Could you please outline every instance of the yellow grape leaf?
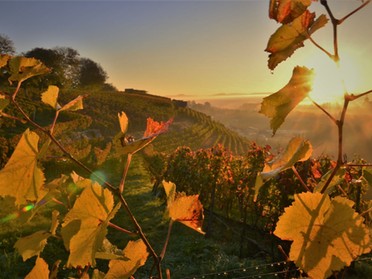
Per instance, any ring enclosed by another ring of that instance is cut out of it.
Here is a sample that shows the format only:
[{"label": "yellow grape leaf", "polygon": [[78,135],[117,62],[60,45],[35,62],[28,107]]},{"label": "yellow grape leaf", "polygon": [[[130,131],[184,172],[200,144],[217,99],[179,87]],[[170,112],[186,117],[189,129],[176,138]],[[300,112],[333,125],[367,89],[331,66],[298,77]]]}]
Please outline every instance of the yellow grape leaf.
[{"label": "yellow grape leaf", "polygon": [[121,131],[124,135],[127,131],[128,127],[128,118],[124,112],[120,112],[122,113],[118,113],[118,117],[121,130]]},{"label": "yellow grape leaf", "polygon": [[303,14],[311,4],[312,0],[271,0],[270,2],[269,15],[270,19],[274,19],[278,22],[283,23],[288,23],[292,21],[296,18]]},{"label": "yellow grape leaf", "polygon": [[18,240],[17,241],[14,246],[22,257],[24,262],[25,261],[34,256],[39,256],[39,255],[43,250],[46,244],[47,244],[47,240],[52,234],[48,232],[44,231],[39,231],[34,233],[33,234],[22,238]]},{"label": "yellow grape leaf", "polygon": [[93,272],[91,279],[104,279],[105,277],[105,273],[102,272],[97,269],[94,269]]},{"label": "yellow grape leaf", "polygon": [[351,207],[355,204],[352,201],[342,197],[336,197],[331,200],[327,194],[306,192],[296,195],[292,206],[286,208],[284,213],[279,219],[274,234],[284,240],[293,240],[289,255],[290,260],[295,262],[296,265],[307,273],[312,278],[327,278],[331,275],[333,271],[337,271],[348,265],[360,255],[371,251],[371,242],[369,230],[363,222],[365,220]]},{"label": "yellow grape leaf", "polygon": [[85,97],[80,95],[62,107],[59,111],[65,111],[69,110],[70,111],[74,111],[78,110],[83,109],[83,101],[82,103],[83,98]]},{"label": "yellow grape leaf", "polygon": [[[345,168],[340,168],[336,173],[332,179],[325,192],[326,194],[330,194],[335,188],[338,185],[342,183],[345,179],[344,177],[345,177],[346,172]],[[333,168],[326,173],[326,174],[322,176],[321,180],[315,187],[313,191],[314,192],[321,192],[321,191],[328,180],[330,176],[333,171]]]},{"label": "yellow grape leaf", "polygon": [[10,55],[4,54],[0,54],[0,68],[1,68],[7,65],[8,62],[11,57]]},{"label": "yellow grape leaf", "polygon": [[4,95],[0,95],[0,113],[9,103],[9,99],[7,99]]},{"label": "yellow grape leaf", "polygon": [[254,201],[256,201],[259,191],[265,181],[272,178],[276,176],[281,172],[292,167],[297,162],[301,161],[305,161],[310,158],[313,150],[310,142],[300,137],[293,137],[287,146],[285,152],[281,153],[272,161],[265,163],[264,167],[262,172],[258,174],[256,178],[255,189],[255,194]]},{"label": "yellow grape leaf", "polygon": [[88,265],[95,266],[95,253],[100,248],[107,233],[107,225],[109,220],[113,218],[120,206],[120,204],[114,208],[114,201],[112,193],[109,190],[102,187],[97,183],[93,183],[90,187],[86,187],[79,197],[77,199],[72,209],[67,214],[62,225],[62,235],[66,248],[71,251],[68,259],[67,266],[71,267],[83,266]]},{"label": "yellow grape leaf", "polygon": [[35,133],[27,129],[23,134],[12,155],[6,165],[0,172],[0,196],[10,196],[15,197],[15,201],[18,206],[26,204],[30,201],[35,202],[39,201],[46,193],[46,191],[43,187],[45,179],[43,172],[38,166],[37,161],[39,136]]},{"label": "yellow grape leaf", "polygon": [[36,261],[35,265],[29,274],[26,275],[25,279],[49,279],[49,270],[48,265],[42,258],[38,257]]},{"label": "yellow grape leaf", "polygon": [[58,228],[59,222],[58,217],[60,213],[58,212],[60,211],[54,210],[53,209],[52,216],[52,220],[51,227],[50,231],[52,235],[55,235],[56,233],[56,229]]},{"label": "yellow grape leaf", "polygon": [[41,98],[42,102],[49,105],[53,108],[57,110],[58,109],[58,105],[57,101],[59,92],[59,88],[58,87],[53,85],[49,85],[47,91],[43,92],[41,96]]},{"label": "yellow grape leaf", "polygon": [[264,98],[262,103],[260,112],[270,118],[270,126],[273,131],[273,136],[285,120],[286,116],[308,95],[312,88],[313,71],[305,67],[300,67],[298,66],[294,68],[292,76],[288,84],[277,92],[269,96]]},{"label": "yellow grape leaf", "polygon": [[203,207],[201,203],[198,198],[198,195],[187,196],[179,194],[171,204],[168,204],[168,210],[169,216],[173,221],[177,221],[187,226],[200,233],[205,234],[202,230],[203,218],[204,220],[203,211]]},{"label": "yellow grape leaf", "polygon": [[314,21],[315,13],[310,13],[307,9],[302,15],[296,18],[291,22],[287,24],[284,24],[275,31],[271,36],[266,47],[265,51],[270,53],[269,57],[268,64],[269,69],[274,70],[278,64],[285,60],[289,57],[298,49],[304,46],[304,41],[310,37],[310,35],[322,27],[328,22],[327,18],[322,14],[318,19]]},{"label": "yellow grape leaf", "polygon": [[147,251],[147,247],[141,239],[135,241],[129,241],[126,247],[123,251],[123,259],[114,259],[109,262],[109,270],[106,275],[104,279],[116,279],[120,278],[123,279],[130,278],[136,272],[138,268],[144,265],[146,261],[149,254]]},{"label": "yellow grape leaf", "polygon": [[176,194],[176,185],[174,183],[165,181],[164,182],[164,179],[162,183],[167,197],[167,204],[169,205],[175,200]]},{"label": "yellow grape leaf", "polygon": [[46,74],[50,72],[50,69],[45,66],[42,62],[34,58],[29,58],[18,56],[17,56],[10,59],[9,63],[11,76],[8,78],[9,82],[15,81],[22,82],[31,77],[39,75]]}]

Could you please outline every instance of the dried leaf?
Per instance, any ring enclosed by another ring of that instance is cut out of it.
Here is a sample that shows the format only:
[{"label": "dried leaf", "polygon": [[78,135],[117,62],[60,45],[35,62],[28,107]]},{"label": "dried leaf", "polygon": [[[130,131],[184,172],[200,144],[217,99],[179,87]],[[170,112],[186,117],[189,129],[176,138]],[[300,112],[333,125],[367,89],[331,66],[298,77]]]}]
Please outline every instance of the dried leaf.
[{"label": "dried leaf", "polygon": [[287,23],[291,22],[296,18],[302,15],[307,9],[310,5],[312,1],[310,0],[271,0],[270,3],[269,13],[269,17],[276,20],[278,22],[283,23]]},{"label": "dried leaf", "polygon": [[124,112],[120,112],[122,113],[118,113],[118,117],[121,130],[121,131],[124,135],[127,131],[128,127],[128,118]]}]

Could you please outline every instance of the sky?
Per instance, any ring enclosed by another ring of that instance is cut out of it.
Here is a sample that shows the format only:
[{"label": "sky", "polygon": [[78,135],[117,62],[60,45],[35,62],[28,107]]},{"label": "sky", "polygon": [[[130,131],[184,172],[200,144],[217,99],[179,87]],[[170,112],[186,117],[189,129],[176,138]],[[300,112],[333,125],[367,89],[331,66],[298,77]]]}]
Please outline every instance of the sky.
[{"label": "sky", "polygon": [[[119,1],[54,1],[8,1],[0,0],[0,34],[5,34],[14,42],[17,53],[25,52],[37,47],[50,48],[58,46],[75,48],[82,57],[90,58],[100,64],[109,76],[108,81],[120,90],[131,88],[145,90],[153,94],[185,99],[204,99],[216,97],[247,96],[259,96],[277,91],[289,81],[294,66],[299,65],[324,68],[322,62],[328,58],[309,42],[289,59],[281,64],[272,73],[267,67],[268,54],[264,50],[270,36],[279,26],[276,22],[268,18],[269,1],[261,0],[219,0]],[[372,89],[372,65],[370,57],[372,53],[372,3],[347,21],[340,28],[340,54],[351,57],[352,64],[347,64],[347,74],[358,86],[355,90],[364,91]],[[362,1],[354,0],[330,0],[330,4],[337,16],[342,16],[359,5]],[[332,49],[332,34],[329,27],[314,34],[314,39],[330,50]],[[313,3],[316,14],[326,13],[319,3]],[[328,78],[321,82],[327,84]]]}]

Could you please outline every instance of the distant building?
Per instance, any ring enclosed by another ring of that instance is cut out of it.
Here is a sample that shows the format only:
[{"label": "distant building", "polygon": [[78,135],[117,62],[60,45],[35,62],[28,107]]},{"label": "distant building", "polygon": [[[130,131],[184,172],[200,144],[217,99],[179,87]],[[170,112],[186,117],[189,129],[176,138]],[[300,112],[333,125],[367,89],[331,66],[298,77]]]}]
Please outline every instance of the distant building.
[{"label": "distant building", "polygon": [[149,93],[145,90],[140,90],[132,88],[126,88],[124,92],[124,93],[135,94],[147,94]]},{"label": "distant building", "polygon": [[183,108],[187,107],[187,102],[182,100],[180,100],[172,99],[172,102],[175,106]]}]

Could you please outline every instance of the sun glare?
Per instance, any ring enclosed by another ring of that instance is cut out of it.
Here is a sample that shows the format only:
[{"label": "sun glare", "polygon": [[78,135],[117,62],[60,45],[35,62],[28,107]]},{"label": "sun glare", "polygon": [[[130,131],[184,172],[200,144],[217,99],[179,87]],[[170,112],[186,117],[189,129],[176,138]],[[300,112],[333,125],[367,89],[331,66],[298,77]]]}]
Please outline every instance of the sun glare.
[{"label": "sun glare", "polygon": [[319,104],[330,103],[342,103],[345,92],[351,93],[356,91],[360,82],[360,74],[357,67],[357,63],[350,58],[350,56],[342,56],[339,63],[337,64],[330,59],[323,56],[321,60],[310,60],[307,67],[313,68],[315,73],[312,90],[310,93],[310,97]]}]

